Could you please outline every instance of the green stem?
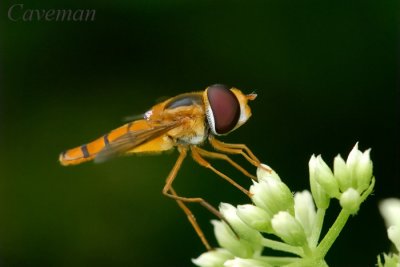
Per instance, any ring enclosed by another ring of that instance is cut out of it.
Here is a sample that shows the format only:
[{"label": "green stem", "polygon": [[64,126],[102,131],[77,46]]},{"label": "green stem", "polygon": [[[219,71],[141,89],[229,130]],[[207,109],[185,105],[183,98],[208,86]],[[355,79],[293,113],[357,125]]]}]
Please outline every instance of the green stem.
[{"label": "green stem", "polygon": [[304,254],[301,247],[295,247],[282,242],[277,241],[265,238],[263,238],[262,241],[262,245],[270,248],[276,250],[287,252],[297,255],[301,257],[304,257]]},{"label": "green stem", "polygon": [[[351,214],[347,211],[343,209],[342,209],[334,223],[331,227],[328,232],[318,246],[316,251],[317,255],[321,258],[324,258],[330,248],[336,239],[339,235],[346,223],[348,219]],[[360,206],[362,202],[372,193],[375,183],[375,179],[373,176],[369,187],[364,192],[361,196],[360,203],[359,202]]]},{"label": "green stem", "polygon": [[308,245],[309,244],[306,244],[302,247],[304,252],[305,257],[311,257],[313,253],[313,252]]},{"label": "green stem", "polygon": [[302,259],[298,261],[294,262],[290,264],[286,265],[286,267],[328,267],[327,263],[322,259],[306,258],[307,259]]},{"label": "green stem", "polygon": [[286,265],[297,261],[301,258],[293,257],[278,257],[266,256],[262,256],[259,258],[256,259],[260,259],[271,265],[275,266],[279,266]]},{"label": "green stem", "polygon": [[362,195],[361,194],[360,204],[365,201],[368,196],[372,193],[375,183],[375,177],[372,177],[371,182],[368,188],[364,191]]},{"label": "green stem", "polygon": [[313,249],[317,246],[319,240],[323,225],[325,213],[326,213],[326,209],[318,208],[316,216],[316,218],[312,233],[311,232],[310,244],[310,248]]},{"label": "green stem", "polygon": [[339,235],[346,223],[350,215],[350,214],[347,210],[342,209],[332,226],[330,228],[325,236],[318,246],[316,252],[319,257],[323,259],[334,242]]}]

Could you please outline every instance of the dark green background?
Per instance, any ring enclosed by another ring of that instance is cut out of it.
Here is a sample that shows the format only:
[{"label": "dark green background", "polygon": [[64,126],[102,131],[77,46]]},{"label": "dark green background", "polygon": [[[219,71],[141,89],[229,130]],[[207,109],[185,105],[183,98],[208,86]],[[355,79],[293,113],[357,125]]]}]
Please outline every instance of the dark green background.
[{"label": "dark green background", "polygon": [[[399,94],[396,90],[398,79],[398,6],[396,1],[220,1],[183,2],[179,1],[131,1],[46,1],[24,2],[26,9],[96,9],[96,19],[92,22],[11,22],[6,15],[11,2],[0,3],[0,252],[0,266],[191,266],[190,260],[205,251],[182,212],[174,202],[162,196],[161,191],[165,179],[177,156],[176,152],[157,156],[125,157],[99,165],[91,163],[69,168],[61,167],[57,161],[59,152],[91,140],[122,124],[121,117],[146,111],[160,97],[203,89],[212,83],[223,83],[235,86],[246,92],[257,91],[259,97],[252,104],[253,116],[247,124],[221,140],[247,144],[262,161],[273,167],[294,192],[308,188],[308,161],[312,153],[321,154],[330,165],[338,152],[345,156],[358,140],[362,151],[371,147],[377,184],[375,192],[362,207],[358,215],[352,218],[326,258],[332,266],[373,266],[378,253],[389,250],[385,229],[376,206],[380,198],[399,196]],[[241,193],[188,159],[176,180],[176,189],[186,196],[202,196],[215,205],[222,201],[237,204],[249,202]],[[211,242],[216,245],[209,221],[215,217],[195,205],[191,205]],[[247,187],[251,183],[223,162],[214,162],[216,166]],[[331,223],[339,207],[334,203],[327,219]],[[233,157],[254,173],[254,168],[238,157]]]}]

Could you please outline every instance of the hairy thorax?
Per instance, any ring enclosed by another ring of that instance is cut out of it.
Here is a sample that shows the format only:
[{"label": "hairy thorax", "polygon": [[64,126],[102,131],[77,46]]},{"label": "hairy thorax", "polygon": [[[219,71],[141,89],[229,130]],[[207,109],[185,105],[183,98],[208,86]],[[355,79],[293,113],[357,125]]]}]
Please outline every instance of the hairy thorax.
[{"label": "hairy thorax", "polygon": [[190,145],[198,145],[204,142],[207,137],[208,129],[204,112],[204,108],[199,105],[190,105],[192,106],[187,106],[176,108],[172,110],[168,110],[165,115],[176,120],[180,120],[182,125],[168,132],[168,136],[173,139],[179,144]]}]

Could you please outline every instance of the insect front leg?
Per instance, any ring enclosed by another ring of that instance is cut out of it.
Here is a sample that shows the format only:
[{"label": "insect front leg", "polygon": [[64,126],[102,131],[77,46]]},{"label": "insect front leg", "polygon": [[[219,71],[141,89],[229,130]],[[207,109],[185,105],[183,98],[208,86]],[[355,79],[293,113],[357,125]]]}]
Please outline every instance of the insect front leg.
[{"label": "insect front leg", "polygon": [[209,139],[210,144],[217,150],[223,152],[233,154],[240,154],[249,162],[256,167],[261,167],[267,171],[272,172],[272,170],[264,165],[261,165],[260,161],[245,144],[239,144],[225,143],[216,139],[212,136],[210,136]]},{"label": "insect front leg", "polygon": [[202,166],[211,170],[219,176],[221,177],[237,188],[244,193],[249,197],[251,197],[251,193],[247,190],[234,181],[234,180],[223,173],[214,168],[209,162],[204,159],[201,155],[203,152],[202,150],[195,146],[191,147],[192,152],[192,156],[194,160]]},{"label": "insect front leg", "polygon": [[200,148],[198,147],[196,147],[197,152],[202,156],[205,157],[215,159],[219,159],[227,161],[230,164],[235,168],[241,172],[246,176],[252,179],[253,180],[257,181],[257,177],[251,174],[241,166],[235,162],[225,154],[221,153],[208,151]]}]

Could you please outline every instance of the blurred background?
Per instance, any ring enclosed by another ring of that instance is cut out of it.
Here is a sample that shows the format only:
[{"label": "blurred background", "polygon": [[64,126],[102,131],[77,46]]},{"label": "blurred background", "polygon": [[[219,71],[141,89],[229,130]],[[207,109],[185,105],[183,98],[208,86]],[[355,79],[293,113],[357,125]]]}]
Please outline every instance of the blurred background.
[{"label": "blurred background", "polygon": [[[58,156],[61,151],[86,143],[123,124],[122,117],[143,113],[162,97],[170,97],[180,93],[203,90],[210,84],[222,83],[237,87],[248,93],[256,91],[259,97],[252,104],[253,116],[243,127],[220,140],[247,144],[260,159],[275,169],[294,192],[308,189],[308,160],[313,153],[320,154],[332,166],[333,159],[339,152],[344,158],[358,140],[361,151],[370,148],[377,180],[375,192],[363,205],[357,216],[352,218],[327,256],[330,266],[371,266],[376,263],[376,255],[390,249],[384,225],[376,206],[382,198],[400,196],[399,169],[398,12],[398,1],[251,1],[202,1],[198,3],[178,1],[47,1],[24,2],[24,9],[96,9],[95,21],[10,21],[7,12],[14,2],[2,1],[0,7],[0,266],[192,266],[191,259],[206,251],[176,203],[160,194],[165,180],[177,157],[177,151],[160,155],[124,157],[101,164],[89,163],[69,168],[58,165]],[[182,195],[203,197],[216,206],[221,202],[241,204],[250,202],[240,192],[188,158],[176,180],[175,187]],[[211,244],[216,245],[210,220],[216,217],[197,205],[190,205]],[[251,182],[223,162],[215,161],[215,165],[247,188]],[[331,224],[340,208],[334,201],[328,213],[327,224]],[[255,169],[241,158],[234,156],[235,160],[254,173]]]}]

